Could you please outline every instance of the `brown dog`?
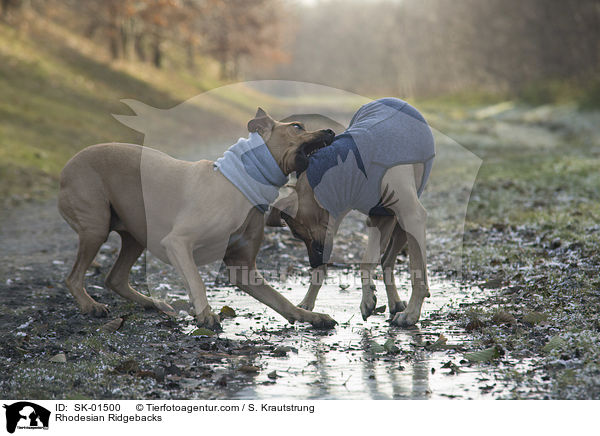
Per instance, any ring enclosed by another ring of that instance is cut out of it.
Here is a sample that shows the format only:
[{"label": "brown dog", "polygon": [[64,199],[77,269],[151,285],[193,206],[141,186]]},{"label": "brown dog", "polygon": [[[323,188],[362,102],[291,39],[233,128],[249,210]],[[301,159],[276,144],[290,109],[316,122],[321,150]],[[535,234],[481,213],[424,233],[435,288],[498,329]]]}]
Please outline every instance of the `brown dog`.
[{"label": "brown dog", "polygon": [[[111,231],[119,232],[122,241],[121,252],[106,279],[106,286],[125,298],[139,303],[144,307],[170,311],[170,306],[141,294],[130,287],[128,280],[131,267],[146,248],[159,259],[174,266],[183,278],[199,324],[211,328],[219,328],[219,319],[208,304],[205,287],[196,266],[223,259],[229,269],[231,282],[282,315],[291,323],[295,321],[308,322],[317,327],[332,327],[336,322],[327,315],[315,313],[296,307],[267,284],[256,268],[255,259],[263,238],[264,216],[252,201],[209,160],[190,162],[175,159],[159,151],[137,145],[112,143],[88,147],[73,157],[66,165],[61,174],[58,204],[60,213],[79,236],[79,246],[76,261],[66,280],[67,286],[83,312],[104,317],[108,307],[93,300],[84,289],[85,272]],[[334,134],[331,130],[306,131],[300,123],[282,123],[274,120],[259,108],[254,119],[247,123],[251,138],[267,148],[275,168],[284,178],[292,172],[306,169],[309,154],[332,141]],[[254,159],[251,170],[261,175],[260,160]],[[264,183],[261,188],[279,189]],[[251,153],[242,157],[265,156]],[[248,184],[257,183],[249,178]]]}]

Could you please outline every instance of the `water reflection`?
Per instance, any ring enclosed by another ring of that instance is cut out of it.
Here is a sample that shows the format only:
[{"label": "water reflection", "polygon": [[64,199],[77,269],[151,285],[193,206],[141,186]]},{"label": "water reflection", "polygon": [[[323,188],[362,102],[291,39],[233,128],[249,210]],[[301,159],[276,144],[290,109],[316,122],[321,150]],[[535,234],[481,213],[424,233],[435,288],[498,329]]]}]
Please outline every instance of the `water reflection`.
[{"label": "water reflection", "polygon": [[[422,320],[427,320],[427,327],[406,329],[389,326],[387,314],[372,316],[364,323],[359,314],[360,291],[354,287],[343,289],[338,285],[325,284],[317,302],[316,310],[331,314],[340,324],[335,330],[326,332],[316,331],[305,325],[290,326],[275,313],[247,295],[228,287],[210,291],[209,299],[215,308],[225,305],[232,306],[238,314],[236,318],[224,320],[222,337],[237,339],[250,338],[292,348],[285,356],[266,356],[253,363],[263,368],[250,387],[232,394],[232,398],[250,399],[405,399],[454,398],[481,398],[476,379],[481,373],[475,368],[453,375],[441,367],[448,361],[458,364],[461,354],[451,350],[429,351],[426,345],[436,340],[442,332],[451,344],[463,343],[468,338],[444,316],[435,316],[439,312],[444,313],[452,304],[476,298],[474,291],[443,280],[431,278],[432,297],[425,304]],[[290,279],[280,291],[291,301],[300,301],[306,289],[306,282]],[[400,349],[399,354],[388,354],[380,349],[390,337]],[[274,380],[268,377],[273,370],[279,376]],[[400,284],[407,282],[407,277],[400,276]],[[379,289],[383,289],[381,283],[377,283]],[[345,280],[343,274],[337,279]]]}]

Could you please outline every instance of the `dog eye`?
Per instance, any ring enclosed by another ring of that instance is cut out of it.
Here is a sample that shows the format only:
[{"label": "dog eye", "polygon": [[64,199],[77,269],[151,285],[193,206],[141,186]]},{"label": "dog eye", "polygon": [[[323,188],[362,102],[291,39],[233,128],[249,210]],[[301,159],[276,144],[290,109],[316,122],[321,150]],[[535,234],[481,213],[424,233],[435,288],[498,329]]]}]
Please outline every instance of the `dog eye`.
[{"label": "dog eye", "polygon": [[298,130],[304,130],[303,126],[299,124],[293,124],[294,128],[296,128]]}]

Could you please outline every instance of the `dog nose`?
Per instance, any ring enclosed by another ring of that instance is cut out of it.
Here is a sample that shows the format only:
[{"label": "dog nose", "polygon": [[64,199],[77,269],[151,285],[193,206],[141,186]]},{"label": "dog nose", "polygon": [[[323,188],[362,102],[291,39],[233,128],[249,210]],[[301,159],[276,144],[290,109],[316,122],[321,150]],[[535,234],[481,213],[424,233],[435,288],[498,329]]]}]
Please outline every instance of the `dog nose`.
[{"label": "dog nose", "polygon": [[326,129],[325,132],[330,135],[333,136],[335,136],[335,132],[334,131],[330,129]]}]

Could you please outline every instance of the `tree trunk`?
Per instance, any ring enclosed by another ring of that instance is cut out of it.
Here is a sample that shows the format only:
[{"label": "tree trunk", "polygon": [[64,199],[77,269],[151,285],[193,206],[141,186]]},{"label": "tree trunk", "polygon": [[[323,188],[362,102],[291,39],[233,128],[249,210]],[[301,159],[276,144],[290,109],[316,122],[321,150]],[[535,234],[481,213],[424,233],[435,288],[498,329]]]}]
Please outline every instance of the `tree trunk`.
[{"label": "tree trunk", "polygon": [[139,32],[139,33],[135,35],[134,44],[134,49],[137,56],[140,61],[145,62],[147,61],[147,57],[144,44],[145,36],[144,32]]},{"label": "tree trunk", "polygon": [[162,42],[160,36],[161,35],[156,34],[152,45],[153,54],[152,59],[153,63],[155,67],[160,69],[162,66],[163,59],[162,46],[161,48]]},{"label": "tree trunk", "polygon": [[196,70],[195,52],[195,48],[193,42],[193,41],[188,39],[186,43],[187,66],[190,71],[195,72]]},{"label": "tree trunk", "polygon": [[119,33],[118,19],[119,15],[116,4],[111,1],[108,5],[108,15],[109,19],[108,28],[108,38],[109,48],[111,55],[113,59],[118,59],[120,54],[120,48],[121,42],[119,37],[120,31]]}]

